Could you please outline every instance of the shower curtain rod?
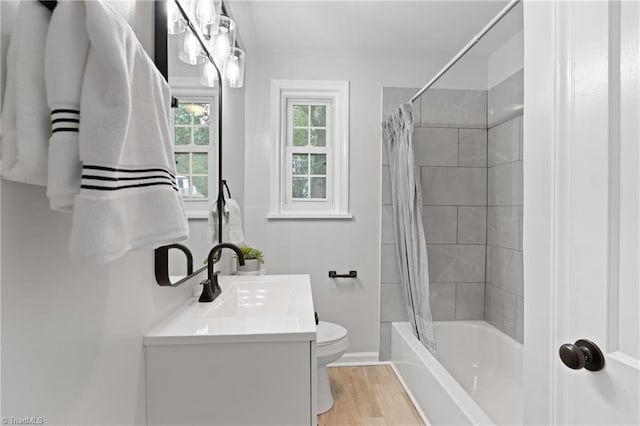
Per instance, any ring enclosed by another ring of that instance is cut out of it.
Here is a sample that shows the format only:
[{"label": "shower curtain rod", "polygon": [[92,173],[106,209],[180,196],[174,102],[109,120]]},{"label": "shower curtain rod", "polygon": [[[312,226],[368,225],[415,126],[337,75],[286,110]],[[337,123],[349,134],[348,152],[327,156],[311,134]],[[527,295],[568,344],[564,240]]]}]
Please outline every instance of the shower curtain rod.
[{"label": "shower curtain rod", "polygon": [[451,68],[475,45],[510,11],[522,0],[511,0],[488,24],[465,45],[431,80],[410,99],[410,104],[416,100]]}]

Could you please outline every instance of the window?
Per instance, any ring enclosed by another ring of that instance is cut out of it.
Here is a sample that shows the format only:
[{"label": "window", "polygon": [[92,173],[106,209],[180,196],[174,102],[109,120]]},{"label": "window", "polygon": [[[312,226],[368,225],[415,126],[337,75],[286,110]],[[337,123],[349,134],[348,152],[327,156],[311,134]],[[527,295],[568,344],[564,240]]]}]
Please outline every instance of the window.
[{"label": "window", "polygon": [[188,102],[180,101],[174,113],[174,133],[175,153],[178,178],[178,187],[181,194],[185,199],[199,199],[208,198],[208,152],[210,144],[210,104],[205,102]]},{"label": "window", "polygon": [[348,211],[348,82],[299,81],[273,80],[272,85],[272,109],[273,133],[271,213],[268,218],[350,218]]},{"label": "window", "polygon": [[206,217],[210,202],[216,195],[213,169],[214,158],[211,150],[214,145],[216,133],[215,100],[210,90],[199,88],[190,88],[182,85],[172,90],[172,94],[178,98],[178,107],[172,108],[173,120],[173,136],[176,164],[178,189],[183,198],[188,217],[193,218]]}]

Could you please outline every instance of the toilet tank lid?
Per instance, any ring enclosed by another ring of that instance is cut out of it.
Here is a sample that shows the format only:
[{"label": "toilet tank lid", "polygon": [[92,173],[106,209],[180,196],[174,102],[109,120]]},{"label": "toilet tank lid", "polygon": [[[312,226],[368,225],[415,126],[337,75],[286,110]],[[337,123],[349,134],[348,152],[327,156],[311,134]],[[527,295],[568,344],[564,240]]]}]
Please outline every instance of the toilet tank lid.
[{"label": "toilet tank lid", "polygon": [[317,340],[317,344],[320,345],[332,343],[341,339],[347,336],[347,330],[343,327],[337,324],[332,323],[323,321],[320,321],[316,327]]}]

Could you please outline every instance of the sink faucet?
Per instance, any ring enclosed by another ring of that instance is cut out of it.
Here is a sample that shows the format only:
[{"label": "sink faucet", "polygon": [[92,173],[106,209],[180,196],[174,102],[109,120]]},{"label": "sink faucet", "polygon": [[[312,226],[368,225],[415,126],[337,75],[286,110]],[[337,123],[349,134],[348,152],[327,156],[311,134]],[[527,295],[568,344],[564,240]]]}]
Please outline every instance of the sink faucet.
[{"label": "sink faucet", "polygon": [[212,248],[209,253],[207,259],[208,270],[207,279],[203,284],[203,290],[198,302],[208,303],[211,302],[222,292],[218,282],[219,271],[214,273],[214,258],[220,253],[222,249],[227,248],[232,250],[237,254],[239,265],[243,266],[245,262],[244,256],[240,248],[233,244],[229,243],[220,243]]}]

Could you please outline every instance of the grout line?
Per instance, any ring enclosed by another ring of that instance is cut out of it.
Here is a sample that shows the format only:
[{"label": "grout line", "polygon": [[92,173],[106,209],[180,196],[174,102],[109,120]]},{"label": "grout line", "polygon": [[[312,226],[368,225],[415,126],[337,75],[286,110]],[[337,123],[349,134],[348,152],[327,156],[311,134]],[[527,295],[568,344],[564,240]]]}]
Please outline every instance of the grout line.
[{"label": "grout line", "polygon": [[519,295],[516,293],[512,291],[496,285],[489,283],[484,284],[487,286],[490,286],[515,296],[524,299],[524,296]]},{"label": "grout line", "polygon": [[517,252],[523,252],[523,250],[506,247],[499,245],[495,244],[491,244],[487,243],[487,246],[489,246],[506,250]]},{"label": "grout line", "polygon": [[454,313],[453,317],[455,321],[457,318],[457,296],[458,282],[454,283],[453,301],[454,305]]},{"label": "grout line", "polygon": [[456,244],[460,244],[459,241],[459,215],[460,209],[459,211],[459,206],[456,206]]},{"label": "grout line", "polygon": [[[471,166],[449,165],[426,165],[418,164],[418,167],[423,168],[438,168],[459,169],[479,169],[486,170],[487,168],[488,167],[478,166]],[[504,164],[508,164],[510,163],[506,163]]]},{"label": "grout line", "polygon": [[[486,288],[488,280],[489,268],[487,267],[489,252],[488,226],[489,216],[489,127],[489,103],[487,99],[487,131],[486,156],[487,162],[486,185],[485,229],[485,244],[484,269],[485,273],[484,278],[483,305],[483,320],[486,320]],[[489,93],[487,91],[487,98],[489,97]]]},{"label": "grout line", "polygon": [[483,246],[483,247],[487,245],[486,243],[433,243],[427,242],[427,246]]},{"label": "grout line", "polygon": [[[423,207],[469,207],[482,208],[487,206],[483,204],[458,204],[454,205],[450,204],[422,204]],[[518,206],[520,205],[516,205],[514,206]]]},{"label": "grout line", "polygon": [[460,167],[460,128],[458,128],[457,131],[457,166]]},{"label": "grout line", "polygon": [[489,128],[480,126],[478,127],[469,127],[461,126],[458,124],[453,124],[450,126],[445,126],[423,125],[419,126],[419,128],[424,129],[447,129],[451,130],[455,129],[468,130],[489,130],[487,129]]},{"label": "grout line", "polygon": [[524,160],[516,159],[518,160],[511,161],[509,162],[499,163],[489,166],[488,164],[487,168],[489,169],[492,169],[497,167],[512,164],[521,162]]}]

